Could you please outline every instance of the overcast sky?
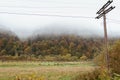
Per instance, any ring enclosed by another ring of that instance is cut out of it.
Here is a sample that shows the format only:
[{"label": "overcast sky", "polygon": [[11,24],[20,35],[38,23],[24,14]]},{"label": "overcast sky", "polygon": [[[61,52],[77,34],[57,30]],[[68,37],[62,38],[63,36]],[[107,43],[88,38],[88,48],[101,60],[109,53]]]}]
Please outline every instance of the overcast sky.
[{"label": "overcast sky", "polygon": [[[37,31],[38,33],[40,30],[40,34],[42,32],[54,32],[54,31],[59,33],[63,31],[68,33],[73,31],[75,34],[75,32],[79,34],[79,32],[84,31],[82,32],[86,33],[90,32],[92,34],[103,34],[103,26],[102,19],[97,20],[93,18],[97,16],[96,13],[108,0],[0,0],[0,25],[4,25],[0,27],[5,27],[11,30],[17,34],[18,36],[23,37],[29,36]],[[117,36],[115,35],[120,35],[120,0],[114,0],[114,2],[110,5],[116,6],[116,8],[108,14],[107,15],[107,24],[109,36],[112,35]],[[80,16],[78,17],[63,17],[51,16],[49,15],[53,15],[72,16]],[[25,14],[39,14],[41,15],[18,15],[21,14]],[[15,13],[20,13],[18,14],[7,14],[2,12]],[[46,16],[47,15],[49,16]]]}]

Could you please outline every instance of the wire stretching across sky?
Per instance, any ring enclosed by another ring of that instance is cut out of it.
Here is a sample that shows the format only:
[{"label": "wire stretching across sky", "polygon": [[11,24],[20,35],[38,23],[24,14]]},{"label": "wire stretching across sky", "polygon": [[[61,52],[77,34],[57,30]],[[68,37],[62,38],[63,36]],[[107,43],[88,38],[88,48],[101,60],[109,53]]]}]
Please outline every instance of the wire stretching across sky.
[{"label": "wire stretching across sky", "polygon": [[[95,19],[95,17],[83,16],[69,16],[65,15],[53,14],[47,14],[33,13],[22,13],[8,12],[1,12],[0,10],[0,14],[8,14],[21,15],[31,15],[38,16],[42,16],[55,17],[63,17],[74,18],[78,18],[91,19]],[[112,23],[120,24],[120,20],[112,19],[107,18],[107,20],[112,21]]]},{"label": "wire stretching across sky", "polygon": [[[72,15],[61,15],[58,11],[57,15],[55,12],[55,14],[43,13],[38,13],[30,12],[32,13],[28,12],[27,13],[23,12],[16,12],[4,11],[0,11],[0,14],[8,14],[21,15],[29,15],[42,16],[55,17],[65,17],[74,18],[78,18],[91,19],[95,19],[95,17],[88,16],[84,16],[80,15],[81,16],[77,15],[78,16]],[[58,9],[65,9],[63,8],[67,9],[70,8],[74,9],[77,8],[77,9],[81,7],[39,7],[25,6],[0,6],[0,8],[25,8],[23,9],[28,8],[33,8],[37,9],[41,8],[45,9],[43,8],[50,8],[55,9],[53,8]],[[108,20],[113,22],[116,23],[120,23],[120,21],[118,20],[108,19]]]},{"label": "wire stretching across sky", "polygon": [[54,6],[48,7],[41,7],[35,6],[37,7],[27,6],[0,6],[2,8],[32,8],[39,9],[44,8],[42,9],[46,8],[51,9],[49,8],[56,9],[76,9],[77,8],[78,9],[83,8],[87,8],[89,7],[81,6],[77,6],[79,7],[75,6],[74,7],[72,6],[73,7],[68,6],[64,6],[52,7]]},{"label": "wire stretching across sky", "polygon": [[[27,5],[26,3],[22,5],[22,3],[20,6],[20,2],[21,2],[22,2],[21,0],[19,1],[12,0],[13,4],[18,3],[18,5],[11,5],[11,4],[6,6],[6,3],[5,5],[1,5],[0,8],[3,8],[4,11],[0,11],[1,14],[8,14],[23,15],[31,15],[40,16],[44,16],[59,17],[63,17],[78,18],[82,18],[86,19],[84,18],[89,19],[87,18],[92,19],[94,19],[94,17],[89,16],[83,16],[78,14],[79,11],[80,13],[84,11],[81,11],[78,9],[83,8],[90,8],[87,6],[82,5],[82,6],[77,3],[80,3],[79,0],[78,1],[78,2],[69,1],[59,0],[61,1],[52,0],[52,4],[51,4],[51,0],[49,4],[50,4],[49,6],[47,5],[48,3],[44,1],[41,1],[46,4],[44,5],[43,5],[40,3],[42,6],[38,5],[39,1],[37,2],[37,6],[35,7],[36,6],[31,6],[30,4],[34,3],[32,2],[36,3],[36,1],[30,0],[25,0],[25,2],[28,1],[28,3],[29,1],[29,6],[27,2]],[[34,8],[35,12],[37,8],[37,13],[33,12],[21,12],[7,11],[4,9],[9,9],[11,8],[13,9],[14,7],[17,11],[17,9],[23,10],[22,9],[26,10],[28,8],[29,8],[28,10]],[[46,9],[48,9],[48,12],[50,8],[51,11],[55,10],[53,11],[58,11],[59,9],[63,9],[65,10],[61,10],[58,12],[54,12],[56,13],[51,14],[47,12],[44,13],[40,12],[38,14],[38,9],[41,9],[43,11]],[[78,15],[76,15],[76,13],[72,15],[72,14],[70,15],[69,13],[73,13],[73,12],[77,12]],[[65,11],[69,11],[65,14],[61,14],[62,11],[62,13],[67,12]],[[54,4],[56,5],[53,4],[54,2],[57,3],[58,3],[58,5]],[[4,4],[4,2],[7,3],[6,1],[2,1]],[[84,15],[84,13],[82,14]],[[72,11],[71,10],[72,8]]]},{"label": "wire stretching across sky", "polygon": [[120,24],[120,20],[113,19],[107,18],[107,19],[109,22],[110,23]]},{"label": "wire stretching across sky", "polygon": [[[21,3],[25,3],[26,2],[26,3],[46,3],[47,1],[48,3],[53,3],[56,4],[56,3],[59,3],[59,4],[67,4],[67,5],[71,5],[71,4],[78,4],[79,5],[81,2],[79,2],[79,0],[77,1],[78,0],[74,1],[74,0],[72,1],[72,0],[37,0],[36,2],[35,0],[11,0],[11,1],[8,0],[8,1],[5,1],[6,0],[0,1],[1,3],[20,3],[21,2]],[[94,2],[89,2],[90,4],[89,5],[92,5],[95,4]],[[86,2],[84,2],[82,4],[86,4]],[[88,1],[87,1],[88,4]],[[73,1],[74,1],[74,2]]]},{"label": "wire stretching across sky", "polygon": [[92,19],[96,19],[94,17],[84,16],[69,16],[65,15],[53,14],[46,14],[34,13],[21,13],[9,12],[4,12],[0,11],[1,14],[9,14],[22,15],[30,15],[41,16],[45,16],[58,17],[64,17],[77,18],[86,18],[89,19],[87,18]]},{"label": "wire stretching across sky", "polygon": [[[81,16],[77,15],[79,16],[71,15],[61,15],[60,12],[57,12],[57,15],[56,13],[54,14],[44,13],[40,13],[36,12],[38,13],[32,12],[16,12],[4,11],[0,11],[1,14],[9,14],[22,15],[30,15],[41,16],[45,16],[58,17],[64,17],[77,18],[88,18],[86,19],[90,18],[88,19],[94,19],[94,17],[87,16],[83,16],[79,15]],[[11,8],[15,8],[19,9],[17,8],[28,9],[26,8],[33,9],[31,8],[38,9],[45,9],[43,8],[50,9],[77,9],[75,8],[79,9],[81,7],[72,7],[74,6],[70,7],[62,7],[64,6],[58,7],[39,7],[25,6],[0,6],[0,8],[9,8],[7,9]]]}]

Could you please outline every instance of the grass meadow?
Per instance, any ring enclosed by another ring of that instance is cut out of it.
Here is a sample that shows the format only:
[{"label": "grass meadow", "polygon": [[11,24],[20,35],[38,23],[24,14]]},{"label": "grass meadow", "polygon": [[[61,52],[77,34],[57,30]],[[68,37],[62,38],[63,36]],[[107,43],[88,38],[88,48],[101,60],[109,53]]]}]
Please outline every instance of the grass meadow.
[{"label": "grass meadow", "polygon": [[26,61],[20,62],[21,61],[17,62],[0,62],[0,80],[73,80],[78,74],[83,73],[89,72],[94,70],[95,68],[95,66],[93,62],[38,62]]}]

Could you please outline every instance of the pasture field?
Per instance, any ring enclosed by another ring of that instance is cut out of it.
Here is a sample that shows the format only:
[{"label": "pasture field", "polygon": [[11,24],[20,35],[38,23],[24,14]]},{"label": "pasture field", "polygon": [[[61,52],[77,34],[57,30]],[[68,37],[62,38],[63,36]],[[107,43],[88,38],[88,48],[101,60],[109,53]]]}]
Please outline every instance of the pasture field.
[{"label": "pasture field", "polygon": [[31,62],[33,61],[22,62],[18,61],[20,62],[0,62],[0,80],[73,80],[73,79],[77,74],[82,73],[89,72],[95,69],[95,66],[93,62]]}]

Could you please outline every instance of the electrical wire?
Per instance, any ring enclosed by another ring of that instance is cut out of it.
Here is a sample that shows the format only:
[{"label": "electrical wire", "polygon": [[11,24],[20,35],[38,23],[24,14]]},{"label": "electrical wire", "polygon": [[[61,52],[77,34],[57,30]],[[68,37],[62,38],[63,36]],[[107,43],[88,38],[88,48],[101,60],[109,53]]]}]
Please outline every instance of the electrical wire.
[{"label": "electrical wire", "polygon": [[52,8],[59,9],[71,9],[78,8],[76,9],[83,8],[89,8],[87,7],[81,7],[83,6],[75,7],[67,7],[69,6],[65,7],[62,6],[58,7],[60,6],[56,7],[37,7],[25,6],[0,6],[2,8],[33,8],[37,9],[38,8],[39,9],[44,8],[48,8],[48,9]]},{"label": "electrical wire", "polygon": [[108,20],[112,23],[120,24],[120,20],[113,19],[107,18],[107,20]]},{"label": "electrical wire", "polygon": [[[64,17],[77,18],[81,18],[92,19],[96,19],[94,17],[84,16],[69,16],[65,15],[53,14],[47,14],[33,13],[22,13],[8,12],[1,12],[0,10],[0,14],[8,14],[21,15],[30,15],[41,16],[45,16],[58,17]],[[107,20],[108,20],[112,23],[120,24],[120,20],[112,19],[107,18]]]},{"label": "electrical wire", "polygon": [[[47,2],[52,3],[65,4],[70,4],[68,5],[74,4],[78,4],[79,6],[80,2],[78,1],[76,1],[72,0],[74,1],[68,0],[69,1],[65,0],[61,1],[63,0],[60,0],[56,1],[58,0],[51,1],[53,0],[50,1],[48,0],[49,1],[43,1],[45,0],[41,1],[43,0],[36,0],[38,1],[32,0],[34,1],[30,0],[23,0],[25,1],[21,0],[17,1],[19,0],[14,0],[8,1],[10,0],[6,1],[0,1],[0,2],[5,3],[12,2],[16,3],[17,2],[25,2],[23,3],[27,2],[38,3],[42,3],[40,2],[44,3],[42,2],[46,3]],[[92,3],[88,5],[93,5],[95,3]],[[86,2],[83,2],[84,5]]]},{"label": "electrical wire", "polygon": [[119,22],[110,21],[110,23],[120,24],[120,22],[118,23]]},{"label": "electrical wire", "polygon": [[46,16],[59,17],[64,17],[77,18],[85,18],[89,19],[87,18],[92,19],[96,19],[94,17],[82,16],[69,16],[56,14],[51,15],[53,14],[46,14],[34,13],[21,13],[9,12],[1,12],[0,10],[0,14],[9,14],[22,15],[31,15],[42,16]]},{"label": "electrical wire", "polygon": [[114,19],[106,18],[109,20],[113,21],[120,22],[120,20]]}]

